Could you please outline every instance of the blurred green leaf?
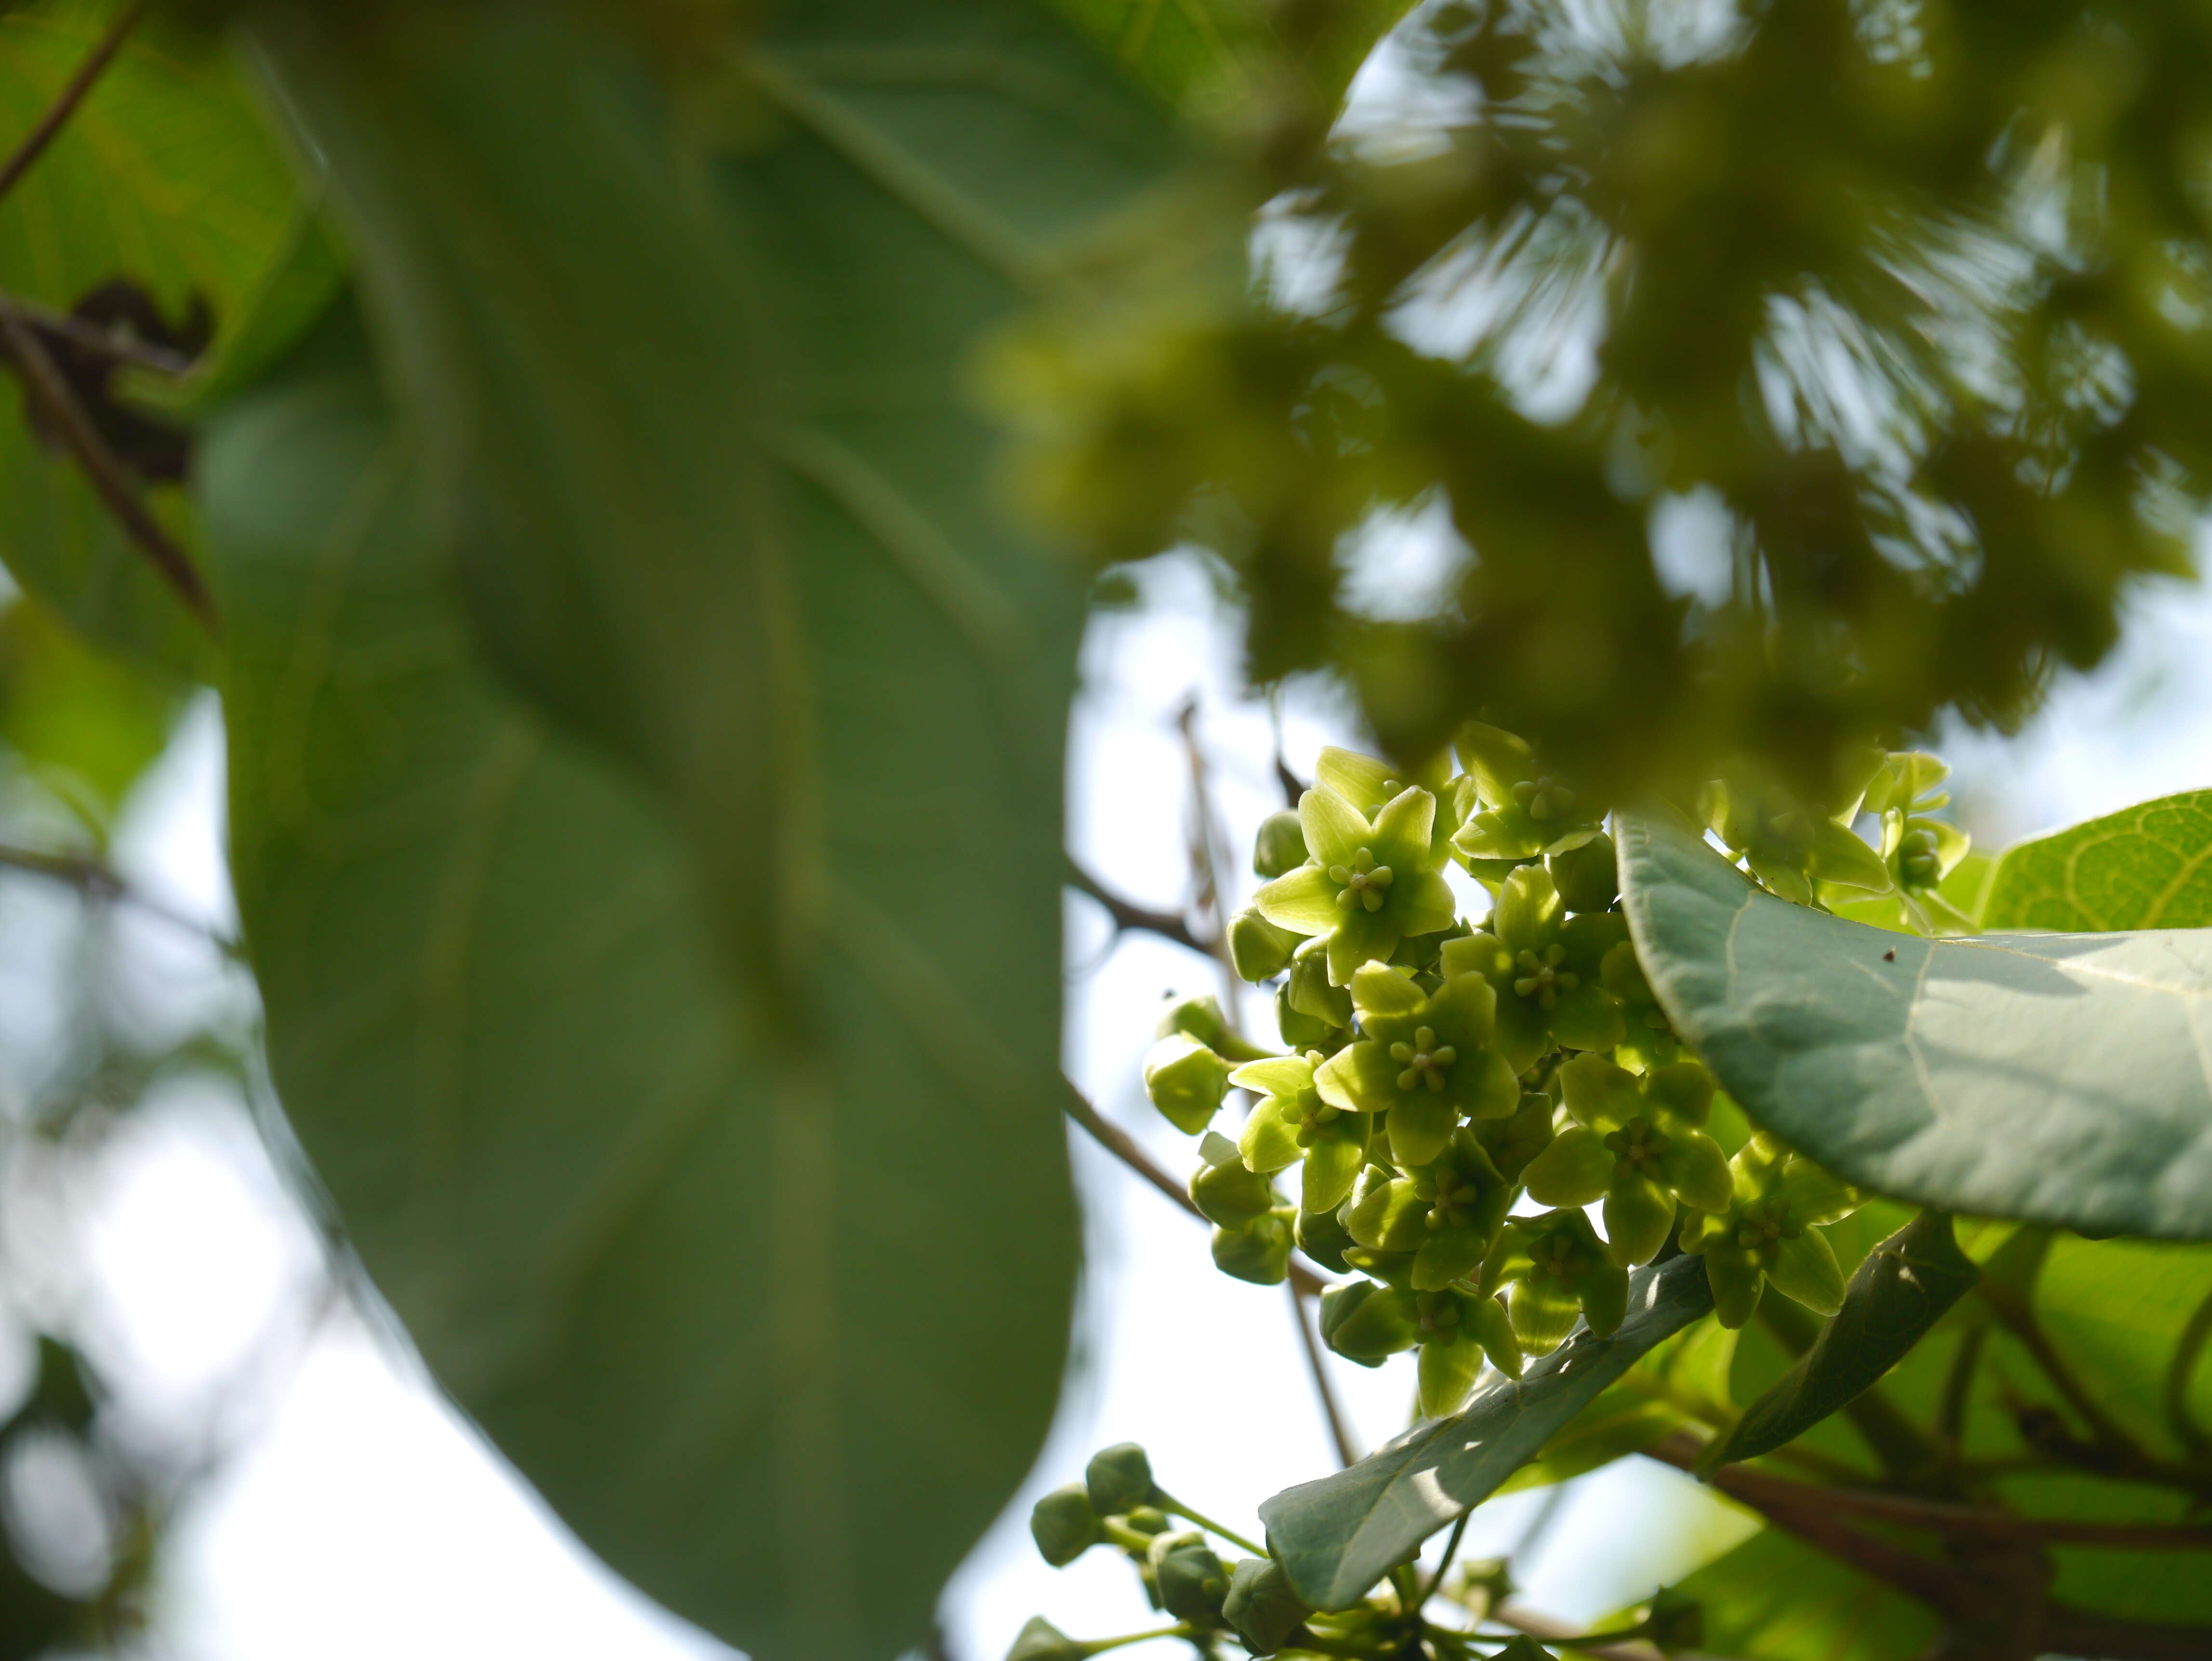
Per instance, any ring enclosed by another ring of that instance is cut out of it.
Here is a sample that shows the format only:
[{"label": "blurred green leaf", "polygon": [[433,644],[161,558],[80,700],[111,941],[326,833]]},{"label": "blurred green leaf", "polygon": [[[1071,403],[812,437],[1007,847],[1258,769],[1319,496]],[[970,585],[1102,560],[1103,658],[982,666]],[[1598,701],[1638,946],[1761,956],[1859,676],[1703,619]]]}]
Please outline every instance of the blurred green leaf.
[{"label": "blurred green leaf", "polygon": [[164,749],[180,690],[173,679],[98,654],[38,602],[25,596],[0,609],[0,738],[42,782],[81,814],[95,834],[102,833],[129,788]]},{"label": "blurred green leaf", "polygon": [[2159,799],[2010,847],[1998,861],[1984,904],[1983,927],[1991,929],[2045,929],[2084,932],[2212,927],[2212,791],[2195,791]]},{"label": "blurred green leaf", "polygon": [[[823,1065],[811,1070],[764,1025],[714,950],[693,859],[663,806],[620,770],[557,734],[477,666],[437,578],[416,446],[391,423],[361,347],[334,323],[310,357],[214,421],[204,462],[204,502],[229,618],[233,847],[241,909],[266,1001],[270,1063],[289,1117],[366,1263],[438,1376],[587,1544],[675,1610],[759,1654],[888,1655],[924,1633],[939,1585],[1027,1469],[1056,1398],[1075,1263],[1062,1123],[1048,1091],[1013,1069],[1051,1068],[1057,961],[1053,932],[991,907],[932,948],[990,949],[1030,984],[996,992],[995,1019],[1025,1023],[1000,1038],[927,975],[889,991],[836,936],[796,995],[820,1002]],[[837,824],[839,856],[865,880],[898,850],[871,840],[896,814]]]},{"label": "blurred green leaf", "polygon": [[1270,1548],[1301,1597],[1318,1609],[1347,1609],[1389,1569],[1412,1558],[1423,1541],[1488,1497],[1648,1351],[1711,1309],[1711,1296],[1701,1258],[1684,1256],[1631,1275],[1628,1317],[1610,1337],[1600,1339],[1583,1329],[1516,1379],[1493,1378],[1461,1414],[1419,1426],[1343,1472],[1279,1493],[1260,1507]]},{"label": "blurred green leaf", "polygon": [[2197,1026],[2212,983],[2212,931],[1918,940],[1821,914],[1758,889],[1702,842],[1657,819],[1630,818],[1620,833],[1624,900],[1645,970],[1666,1012],[1751,1117],[1848,1180],[1878,1192],[1956,1212],[2186,1239],[2212,1236],[2212,1168],[2206,1165],[2212,1095]]},{"label": "blurred green leaf", "polygon": [[[219,365],[301,227],[303,213],[290,166],[228,52],[210,40],[150,22],[139,27],[44,155],[11,192],[0,218],[0,292],[65,313],[101,285],[122,281],[143,291],[169,325],[185,325],[198,304],[211,307],[214,337],[205,362]],[[0,411],[0,557],[16,579],[95,640],[185,673],[208,673],[207,634],[111,520],[70,458],[35,436],[17,407]],[[11,148],[34,124],[118,14],[106,0],[58,0],[8,8],[0,16],[0,149]],[[188,502],[173,480],[149,484],[152,508],[188,550],[198,545]]]},{"label": "blurred green leaf", "polygon": [[[452,558],[477,645],[533,704],[639,788],[675,849],[670,882],[713,973],[683,1004],[745,1035],[713,1166],[722,1274],[702,1287],[687,1166],[642,1201],[640,1227],[675,1233],[627,1273],[624,1322],[653,1310],[676,1328],[620,1360],[516,1385],[482,1380],[443,1295],[409,1273],[427,1255],[443,1277],[495,1277],[506,1217],[470,1208],[465,1251],[388,1189],[349,1184],[327,1129],[354,1085],[313,1064],[314,1012],[270,1001],[276,1079],[380,1278],[444,1376],[585,1539],[670,1605],[758,1655],[888,1653],[923,1636],[938,1586],[1018,1483],[1050,1419],[1064,1348],[1075,1246],[1058,1079],[1060,750],[1082,597],[1077,575],[1007,532],[989,497],[994,435],[963,396],[969,359],[1086,235],[1160,175],[1171,154],[1163,119],[1054,16],[1020,0],[924,8],[845,0],[790,11],[730,60],[726,141],[697,150],[702,106],[674,107],[623,42],[555,8],[494,5],[362,39],[298,14],[270,21],[263,41],[322,153],[362,252],[372,313],[424,442],[433,546]],[[740,1338],[717,1318],[752,1287],[763,1329]],[[707,1062],[696,1040],[667,1047],[687,1074]],[[386,1127],[383,1158],[403,1160],[410,1132]],[[605,897],[585,867],[543,873]],[[653,1108],[612,1123],[649,1137]],[[268,891],[245,914],[276,928]],[[927,1241],[927,1290],[907,1270]]]}]

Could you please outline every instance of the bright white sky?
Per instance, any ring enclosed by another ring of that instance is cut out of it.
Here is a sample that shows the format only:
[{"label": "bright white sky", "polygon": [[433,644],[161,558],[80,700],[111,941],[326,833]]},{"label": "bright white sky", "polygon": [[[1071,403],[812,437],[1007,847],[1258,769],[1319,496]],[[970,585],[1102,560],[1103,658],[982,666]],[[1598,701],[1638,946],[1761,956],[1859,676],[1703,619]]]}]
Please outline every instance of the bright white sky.
[{"label": "bright white sky", "polygon": [[[718,1646],[641,1602],[582,1554],[392,1347],[343,1311],[297,1336],[315,1249],[234,1101],[206,1088],[177,1089],[137,1114],[73,1183],[66,1217],[9,1216],[9,1227],[52,1226],[70,1243],[50,1282],[18,1293],[33,1310],[90,1294],[94,1354],[124,1381],[132,1414],[147,1427],[199,1424],[270,1323],[301,1345],[298,1367],[274,1397],[233,1404],[240,1444],[179,1530],[161,1603],[163,1650],[186,1661],[442,1661],[508,1655],[640,1661],[718,1653]],[[958,1661],[994,1661],[1033,1612],[1083,1636],[1127,1630],[1147,1619],[1133,1574],[1107,1552],[1056,1573],[1034,1557],[1024,1522],[1033,1493],[1073,1477],[1095,1446],[1124,1439],[1145,1442],[1165,1484],[1235,1527],[1275,1488],[1323,1473],[1331,1463],[1280,1292],[1241,1286],[1212,1269],[1200,1230],[1078,1138],[1092,1247],[1081,1338],[1060,1421],[1031,1483],[952,1585],[944,1614]],[[1195,563],[1173,558],[1145,569],[1146,606],[1094,624],[1071,748],[1070,843],[1104,880],[1133,897],[1170,906],[1182,898],[1187,764],[1173,717],[1194,692],[1222,804],[1242,848],[1256,818],[1276,806],[1267,710],[1237,697],[1233,627]],[[2017,744],[1953,744],[1967,822],[2012,836],[2212,781],[2212,593],[2176,587],[2148,599],[2127,650],[2096,678],[2069,684]],[[1602,1613],[1724,1545],[1742,1524],[1673,1474],[1634,1461],[1573,1486],[1528,1563],[1529,1600],[1572,1619]],[[1144,936],[1110,950],[1094,909],[1070,901],[1069,1069],[1178,1172],[1194,1154],[1144,1104],[1136,1074],[1162,991],[1211,989],[1209,965]],[[211,704],[198,709],[129,811],[116,854],[130,879],[178,910],[226,929],[233,920],[220,852],[220,721]],[[237,993],[188,934],[140,916],[124,918],[132,956],[149,966],[130,1002],[152,1027]],[[1413,1385],[1405,1361],[1374,1372],[1334,1364],[1368,1445],[1402,1427]],[[1308,775],[1319,744],[1349,733],[1345,711],[1308,696],[1285,717],[1291,764]],[[54,1573],[92,1550],[68,1503],[68,1472],[44,1471]],[[1522,1536],[1542,1501],[1529,1494],[1486,1509],[1468,1540],[1470,1555],[1503,1552]],[[23,883],[9,885],[0,937],[35,942],[56,921]],[[39,1024],[37,992],[13,948],[0,1025]],[[21,1355],[0,1344],[0,1397],[21,1377]]]}]

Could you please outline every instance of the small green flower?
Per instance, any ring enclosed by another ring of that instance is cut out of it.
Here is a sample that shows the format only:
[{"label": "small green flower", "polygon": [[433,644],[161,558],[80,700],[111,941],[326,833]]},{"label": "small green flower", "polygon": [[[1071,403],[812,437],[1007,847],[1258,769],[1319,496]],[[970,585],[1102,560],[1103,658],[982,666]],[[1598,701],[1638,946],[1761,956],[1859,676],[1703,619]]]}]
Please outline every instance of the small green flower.
[{"label": "small green flower", "polygon": [[1609,1050],[1626,1036],[1620,1001],[1602,985],[1601,970],[1606,953],[1626,939],[1626,919],[1610,912],[1567,918],[1552,876],[1540,867],[1522,867],[1502,883],[1489,930],[1445,943],[1441,959],[1446,974],[1480,973],[1497,989],[1496,1043],[1515,1073],[1524,1072],[1555,1046],[1587,1050]]},{"label": "small green flower", "polygon": [[1315,1086],[1314,1074],[1323,1058],[1316,1050],[1302,1056],[1278,1057],[1248,1064],[1231,1075],[1231,1083],[1261,1093],[1262,1099],[1246,1121],[1237,1145],[1245,1165],[1271,1174],[1304,1160],[1301,1206],[1307,1212],[1331,1211],[1346,1196],[1366,1156],[1372,1122],[1363,1114],[1349,1113],[1323,1099]]},{"label": "small green flower", "polygon": [[1243,1160],[1237,1146],[1216,1133],[1207,1133],[1200,1147],[1204,1161],[1190,1178],[1187,1192],[1201,1214],[1221,1227],[1237,1231],[1274,1208],[1277,1202],[1268,1176],[1251,1168]]},{"label": "small green flower", "polygon": [[1518,1108],[1518,1076],[1492,1043],[1498,996],[1480,976],[1454,976],[1430,995],[1403,972],[1370,963],[1353,977],[1352,993],[1363,1037],[1315,1068],[1314,1084],[1323,1100],[1347,1111],[1384,1115],[1393,1156],[1401,1165],[1424,1165],[1438,1156],[1462,1117],[1504,1117]]},{"label": "small green flower", "polygon": [[1734,1196],[1731,1172],[1723,1150],[1702,1128],[1715,1090],[1711,1075],[1696,1062],[1678,1062],[1638,1077],[1600,1056],[1585,1054],[1565,1063],[1559,1074],[1566,1108],[1577,1123],[1561,1132],[1523,1173],[1528,1192],[1540,1203],[1562,1208],[1582,1208],[1602,1197],[1608,1254],[1622,1267],[1649,1262],[1662,1246],[1676,1215],[1678,1201],[1709,1212],[1726,1209]]},{"label": "small green flower", "polygon": [[1704,1256],[1720,1322],[1728,1328],[1740,1328],[1750,1318],[1765,1284],[1825,1316],[1840,1309],[1845,1285],[1832,1247],[1816,1228],[1849,1215],[1860,1203],[1853,1190],[1821,1168],[1758,1136],[1730,1161],[1733,1193],[1729,1206],[1717,1213],[1693,1212],[1680,1232],[1682,1250]]},{"label": "small green flower", "polygon": [[1429,1241],[1427,1224],[1433,1197],[1421,1195],[1413,1178],[1395,1175],[1383,1168],[1370,1165],[1360,1173],[1352,1196],[1341,1213],[1346,1229],[1358,1245],[1374,1252],[1411,1256]]},{"label": "small green flower", "polygon": [[1263,1214],[1237,1228],[1216,1227],[1212,1237],[1212,1254],[1217,1268],[1228,1275],[1255,1284],[1275,1286],[1285,1281],[1292,1242],[1291,1224],[1296,1214],[1285,1208]]},{"label": "small green flower", "polygon": [[1412,1283],[1416,1291],[1435,1291],[1480,1269],[1512,1203],[1513,1189],[1470,1132],[1462,1129],[1438,1157],[1411,1178],[1414,1195],[1428,1208],[1421,1220],[1425,1236],[1416,1247]]},{"label": "small green flower", "polygon": [[1741,861],[1761,882],[1778,894],[1805,905],[1817,904],[1820,885],[1871,895],[1889,892],[1893,882],[1884,859],[1849,828],[1859,808],[1863,792],[1851,790],[1839,805],[1808,804],[1781,786],[1747,774],[1707,785],[1702,801],[1707,824],[1733,856]]},{"label": "small green flower", "polygon": [[1600,983],[1621,1002],[1626,1034],[1614,1050],[1615,1058],[1632,1068],[1648,1068],[1673,1062],[1683,1055],[1680,1039],[1649,985],[1632,941],[1622,940],[1608,949],[1600,962]]},{"label": "small green flower", "polygon": [[1415,1302],[1415,1323],[1420,1343],[1418,1368],[1419,1409],[1423,1417],[1439,1418],[1455,1411],[1467,1398],[1486,1358],[1508,1376],[1519,1377],[1523,1363],[1522,1352],[1507,1312],[1494,1298],[1454,1288],[1417,1293]]},{"label": "small green flower", "polygon": [[1319,786],[1306,792],[1300,803],[1301,824],[1315,861],[1267,885],[1254,896],[1253,904],[1269,922],[1302,934],[1325,938],[1329,982],[1342,988],[1363,963],[1387,958],[1404,937],[1447,930],[1455,921],[1455,904],[1430,849],[1437,802],[1426,790],[1410,787],[1382,806],[1371,821],[1335,791]]},{"label": "small green flower", "polygon": [[1529,861],[1578,849],[1601,835],[1604,810],[1579,798],[1563,781],[1541,774],[1530,747],[1517,737],[1480,723],[1468,723],[1455,740],[1455,748],[1474,788],[1473,808],[1452,839],[1453,849],[1476,875],[1492,876],[1500,862]]},{"label": "small green flower", "polygon": [[[1337,746],[1324,746],[1316,766],[1316,783],[1334,792],[1362,814],[1371,818],[1409,786],[1427,791],[1440,804],[1449,800],[1450,774],[1448,757],[1441,751],[1427,764],[1408,769]],[[1451,855],[1450,837],[1455,826],[1445,813],[1438,812],[1432,822],[1430,840],[1431,862],[1439,869]]]},{"label": "small green flower", "polygon": [[1486,1268],[1485,1283],[1517,1275],[1511,1289],[1510,1310],[1512,1329],[1525,1350],[1541,1354],[1555,1349],[1582,1317],[1600,1337],[1615,1331],[1626,1316],[1627,1292],[1626,1271],[1613,1261],[1582,1211],[1568,1209],[1510,1221],[1502,1231],[1492,1265]]}]

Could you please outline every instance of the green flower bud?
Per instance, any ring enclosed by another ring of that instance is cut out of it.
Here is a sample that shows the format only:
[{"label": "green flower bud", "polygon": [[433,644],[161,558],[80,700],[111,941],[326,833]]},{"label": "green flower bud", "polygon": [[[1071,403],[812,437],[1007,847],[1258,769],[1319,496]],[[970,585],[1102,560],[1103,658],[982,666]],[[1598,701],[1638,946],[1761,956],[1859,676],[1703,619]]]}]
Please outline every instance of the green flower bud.
[{"label": "green flower bud", "polygon": [[1602,912],[1609,908],[1620,894],[1615,844],[1609,837],[1601,833],[1578,847],[1549,855],[1545,861],[1566,910],[1571,912]]},{"label": "green flower bud", "polygon": [[1253,867],[1255,875],[1266,879],[1278,879],[1307,862],[1309,853],[1298,812],[1287,809],[1273,813],[1261,824],[1255,839]]},{"label": "green flower bud", "polygon": [[1231,1277],[1260,1285],[1279,1285],[1286,1277],[1292,1241],[1288,1209],[1258,1217],[1238,1229],[1216,1227],[1212,1238],[1212,1255],[1217,1268]]},{"label": "green flower bud", "polygon": [[1202,1164],[1189,1180],[1188,1192],[1202,1214],[1224,1229],[1239,1230],[1273,1209],[1277,1200],[1268,1177],[1247,1169],[1237,1157],[1234,1145],[1230,1143],[1225,1162]]},{"label": "green flower bud", "polygon": [[1212,1050],[1223,1050],[1231,1041],[1231,1030],[1216,999],[1211,994],[1179,998],[1167,1004],[1156,1026],[1156,1037],[1165,1038],[1181,1031]]},{"label": "green flower bud", "polygon": [[1322,1342],[1334,1353],[1365,1365],[1377,1365],[1386,1357],[1412,1348],[1421,1337],[1417,1318],[1417,1294],[1363,1280],[1328,1288],[1321,1299],[1320,1323]]},{"label": "green flower bud", "polygon": [[1139,1505],[1131,1510],[1123,1519],[1132,1530],[1150,1536],[1171,1531],[1173,1519],[1152,1504]]},{"label": "green flower bud", "polygon": [[1143,1071],[1147,1096],[1164,1117],[1187,1134],[1196,1135],[1210,1122],[1225,1096],[1230,1068],[1226,1060],[1187,1033],[1177,1031],[1158,1040],[1148,1054]]},{"label": "green flower bud", "polygon": [[1326,1051],[1342,1040],[1343,1030],[1322,1019],[1311,1016],[1297,1008],[1291,1001],[1291,986],[1285,984],[1276,990],[1274,1007],[1278,1029],[1285,1045],[1298,1050],[1317,1049]]},{"label": "green flower bud", "polygon": [[1198,1533],[1189,1532],[1159,1536],[1152,1542],[1151,1561],[1163,1607],[1177,1619],[1204,1626],[1219,1621],[1231,1580],[1226,1568]]},{"label": "green flower bud", "polygon": [[1243,980],[1255,983],[1268,980],[1288,967],[1301,937],[1267,922],[1257,911],[1247,907],[1232,919],[1228,928],[1228,943],[1235,970]]},{"label": "green flower bud", "polygon": [[1036,1502],[1030,1518],[1030,1531],[1042,1558],[1054,1567],[1065,1567],[1103,1538],[1100,1518],[1092,1507],[1085,1485],[1073,1482],[1051,1491]]},{"label": "green flower bud", "polygon": [[1316,946],[1301,947],[1293,958],[1288,988],[1291,1007],[1298,1012],[1327,1023],[1331,1028],[1348,1028],[1352,1019],[1352,995],[1348,988],[1334,984],[1330,980],[1326,951]]},{"label": "green flower bud", "polygon": [[[1158,1493],[1145,1450],[1136,1443],[1123,1443],[1105,1447],[1096,1453],[1086,1466],[1085,1486],[1091,1509],[1100,1517],[1128,1514],[1150,1505]],[[1139,1526],[1134,1517],[1130,1518],[1132,1526]]]},{"label": "green flower bud", "polygon": [[1702,1602],[1674,1588],[1662,1588],[1645,1609],[1641,1623],[1650,1642],[1667,1655],[1700,1649],[1705,1640]]},{"label": "green flower bud", "polygon": [[1281,1648],[1311,1611],[1295,1593],[1280,1566],[1269,1559],[1246,1558],[1235,1564],[1221,1615],[1255,1656],[1270,1656]]},{"label": "green flower bud", "polygon": [[1067,1637],[1041,1617],[1032,1617],[1024,1626],[1007,1653],[1006,1661],[1082,1661],[1093,1652],[1090,1646]]},{"label": "green flower bud", "polygon": [[1398,1252],[1417,1251],[1428,1239],[1427,1219],[1431,1208],[1411,1178],[1396,1178],[1370,1184],[1364,1172],[1359,1189],[1356,1189],[1343,1217],[1346,1231],[1358,1244],[1377,1250]]},{"label": "green flower bud", "polygon": [[1340,1207],[1323,1212],[1301,1212],[1293,1224],[1293,1238],[1297,1249],[1314,1262],[1334,1273],[1346,1274],[1351,1271],[1342,1255],[1346,1247],[1354,1243],[1341,1220]]}]

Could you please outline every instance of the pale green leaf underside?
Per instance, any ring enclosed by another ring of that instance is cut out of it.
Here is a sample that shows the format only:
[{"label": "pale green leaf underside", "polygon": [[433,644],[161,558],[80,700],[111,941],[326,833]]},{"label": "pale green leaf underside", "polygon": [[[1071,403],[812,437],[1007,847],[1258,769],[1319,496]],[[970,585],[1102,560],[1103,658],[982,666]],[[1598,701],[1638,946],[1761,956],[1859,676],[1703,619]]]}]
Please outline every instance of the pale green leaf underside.
[{"label": "pale green leaf underside", "polygon": [[1984,928],[2087,931],[2212,928],[2212,789],[2167,796],[2014,845],[2002,855],[1990,882],[1980,919]]},{"label": "pale green leaf underside", "polygon": [[[212,307],[218,329],[213,353],[223,354],[305,220],[289,164],[226,50],[153,25],[142,25],[52,146],[0,205],[0,289],[64,312],[95,286],[122,277],[149,290],[170,319],[179,322],[195,295]],[[36,441],[20,411],[19,382],[9,374],[0,414],[0,557],[20,581],[97,640],[184,671],[201,667],[206,636],[115,526],[70,460]],[[109,0],[10,8],[0,18],[0,149],[29,130],[120,9]],[[194,539],[188,505],[173,488],[161,488],[155,506],[181,538]]]},{"label": "pale green leaf underside", "polygon": [[2017,1218],[2106,1232],[2190,1238],[2212,1238],[2212,930],[2075,935],[1995,935],[1930,942],[1814,912],[1757,889],[1699,840],[1657,819],[1626,818],[1620,836],[1625,904],[1646,971],[1664,1008],[1752,1117],[1847,1179],[1876,1191],[1963,1214]]},{"label": "pale green leaf underside", "polygon": [[1611,1337],[1600,1339],[1583,1328],[1552,1354],[1530,1365],[1518,1381],[1494,1374],[1466,1409],[1450,1418],[1419,1426],[1341,1473],[1279,1493],[1260,1507],[1270,1548],[1303,1598],[1323,1609],[1348,1608],[1389,1569],[1411,1558],[1423,1541],[1488,1497],[1538,1452],[1550,1438],[1655,1346],[1713,1307],[1702,1258],[1686,1256],[1632,1275],[1627,1318]]}]

